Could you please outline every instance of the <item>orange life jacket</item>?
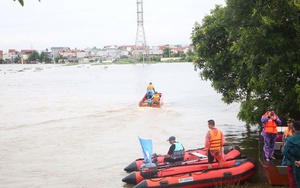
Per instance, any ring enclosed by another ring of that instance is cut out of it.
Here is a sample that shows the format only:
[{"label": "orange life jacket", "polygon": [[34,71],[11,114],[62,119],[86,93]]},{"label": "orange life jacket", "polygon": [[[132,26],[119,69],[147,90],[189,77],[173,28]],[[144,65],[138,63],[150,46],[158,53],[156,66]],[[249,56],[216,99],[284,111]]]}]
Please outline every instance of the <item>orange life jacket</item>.
[{"label": "orange life jacket", "polygon": [[147,90],[153,90],[153,85],[151,84],[149,84],[147,88]]},{"label": "orange life jacket", "polygon": [[160,97],[159,94],[154,94],[153,98],[153,102],[159,102]]},{"label": "orange life jacket", "polygon": [[[273,119],[269,118],[265,125],[265,133],[277,134],[278,133],[277,129],[277,125],[275,121]],[[277,116],[275,113],[274,117],[277,118]],[[266,113],[265,116],[268,116],[268,113]]]},{"label": "orange life jacket", "polygon": [[285,136],[285,138],[292,136],[293,136],[293,133],[291,129],[289,128],[291,127],[287,127],[285,130],[284,134]]},{"label": "orange life jacket", "polygon": [[221,143],[222,135],[221,131],[217,129],[217,134],[215,135],[213,130],[209,130],[210,136],[209,144],[210,144],[209,148],[211,151],[216,150],[220,150],[222,147]]}]

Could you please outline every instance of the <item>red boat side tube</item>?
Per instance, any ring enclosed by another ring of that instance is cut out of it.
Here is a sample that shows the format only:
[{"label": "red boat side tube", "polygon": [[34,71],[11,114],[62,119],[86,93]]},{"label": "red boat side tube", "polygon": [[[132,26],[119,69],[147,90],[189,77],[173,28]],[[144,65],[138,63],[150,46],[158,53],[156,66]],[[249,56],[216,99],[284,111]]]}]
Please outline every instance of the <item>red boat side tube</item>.
[{"label": "red boat side tube", "polygon": [[[191,172],[208,169],[207,159],[203,159],[205,160],[192,161],[188,161],[181,163],[181,165],[174,166],[170,165],[164,167],[160,167],[156,169],[156,173],[152,173],[150,177],[144,177],[142,176],[140,171],[137,171],[133,172],[122,179],[122,181],[131,184],[137,184],[139,183],[146,178],[149,179],[149,178],[160,177],[164,177],[172,175],[184,173]],[[240,151],[235,149],[232,150],[228,152],[230,153],[225,154],[225,157],[226,161],[223,165],[223,167],[227,167],[235,165],[236,160],[233,160],[240,157]],[[218,168],[218,164],[216,160],[213,164],[213,168]]]},{"label": "red boat side tube", "polygon": [[139,183],[133,188],[151,188],[170,187],[174,188],[174,187],[197,188],[216,186],[218,186],[231,183],[235,183],[244,181],[256,173],[255,161],[251,159],[240,159],[236,161],[234,166],[215,169],[204,170],[200,170],[196,172],[180,174],[159,178],[146,179]]}]

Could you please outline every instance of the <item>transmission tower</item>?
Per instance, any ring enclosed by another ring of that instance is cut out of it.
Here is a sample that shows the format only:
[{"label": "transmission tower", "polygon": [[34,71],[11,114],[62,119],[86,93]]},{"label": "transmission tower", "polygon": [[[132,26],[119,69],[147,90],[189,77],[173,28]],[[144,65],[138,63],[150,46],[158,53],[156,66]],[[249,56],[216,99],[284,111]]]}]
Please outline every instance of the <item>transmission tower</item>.
[{"label": "transmission tower", "polygon": [[137,28],[136,37],[134,55],[134,57],[137,61],[142,55],[143,59],[143,64],[145,58],[147,59],[149,54],[149,50],[147,45],[145,32],[144,28],[143,13],[143,0],[137,0]]}]

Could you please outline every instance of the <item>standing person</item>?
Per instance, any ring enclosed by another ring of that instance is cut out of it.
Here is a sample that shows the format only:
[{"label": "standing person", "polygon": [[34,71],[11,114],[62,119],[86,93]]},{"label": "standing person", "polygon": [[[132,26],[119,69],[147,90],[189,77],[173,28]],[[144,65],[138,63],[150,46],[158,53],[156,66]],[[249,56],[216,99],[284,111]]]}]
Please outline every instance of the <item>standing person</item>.
[{"label": "standing person", "polygon": [[176,141],[176,138],[174,136],[170,136],[168,140],[171,145],[167,154],[163,155],[159,154],[158,157],[165,157],[164,160],[164,162],[170,162],[183,161],[184,159],[185,150],[182,144]]},{"label": "standing person", "polygon": [[[294,119],[290,118],[286,121],[286,122],[288,126],[285,130],[283,135],[282,138],[282,150],[285,144],[287,136],[288,137],[293,136],[294,132],[293,123],[294,123]],[[285,157],[284,155],[282,161],[282,166],[286,166],[287,164]]]},{"label": "standing person", "polygon": [[286,143],[283,149],[283,155],[285,156],[287,163],[288,171],[288,175],[290,188],[296,188],[294,187],[300,188],[300,121],[295,121],[293,125],[294,126],[294,130],[295,132],[293,136],[289,137],[286,139]]},{"label": "standing person", "polygon": [[151,81],[147,87],[147,94],[146,92],[147,96],[147,99],[152,99],[153,95],[155,91],[155,89],[152,83]]},{"label": "standing person", "polygon": [[207,132],[205,140],[205,149],[207,150],[208,160],[208,169],[211,169],[212,167],[213,160],[215,159],[218,161],[219,165],[219,167],[222,167],[222,163],[224,162],[224,156],[223,152],[222,147],[225,143],[225,138],[222,132],[216,128],[215,129],[215,124],[214,120],[208,120],[208,126],[210,130]]},{"label": "standing person", "polygon": [[273,157],[275,145],[277,136],[278,136],[277,125],[281,125],[281,121],[277,115],[276,115],[273,107],[270,107],[266,110],[268,111],[262,116],[261,121],[262,122],[264,126],[263,130],[261,134],[264,138],[264,146],[263,148],[265,156],[265,160],[269,163],[270,159],[275,159],[274,155]]}]

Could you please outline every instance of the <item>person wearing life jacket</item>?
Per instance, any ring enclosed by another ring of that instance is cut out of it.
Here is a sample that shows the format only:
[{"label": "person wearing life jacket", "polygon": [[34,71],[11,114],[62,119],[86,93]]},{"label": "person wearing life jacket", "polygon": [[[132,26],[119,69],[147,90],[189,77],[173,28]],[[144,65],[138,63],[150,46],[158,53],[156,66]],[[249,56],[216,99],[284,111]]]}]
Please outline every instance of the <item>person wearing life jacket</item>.
[{"label": "person wearing life jacket", "polygon": [[219,165],[219,167],[222,167],[222,163],[224,162],[224,154],[222,148],[222,147],[225,143],[225,138],[223,134],[219,129],[215,128],[215,121],[211,119],[212,120],[208,120],[208,126],[210,130],[207,132],[205,140],[205,149],[207,150],[208,162],[208,169],[211,169],[212,167],[213,160],[215,159],[218,161]]},{"label": "person wearing life jacket", "polygon": [[153,96],[153,104],[159,104],[160,98],[159,94],[157,93],[159,92],[155,92]]},{"label": "person wearing life jacket", "polygon": [[284,147],[282,152],[286,159],[287,163],[288,179],[290,188],[300,188],[300,121],[296,121],[293,123],[294,131],[295,133],[291,136],[286,139],[286,143]]},{"label": "person wearing life jacket", "polygon": [[261,135],[263,136],[264,140],[264,145],[263,149],[264,151],[265,159],[268,163],[270,160],[271,159],[275,159],[274,155],[273,157],[275,145],[277,136],[278,136],[277,125],[281,125],[281,121],[279,117],[275,114],[274,107],[270,107],[266,110],[268,111],[262,116],[261,121],[263,125],[263,129]]},{"label": "person wearing life jacket", "polygon": [[147,87],[147,94],[146,92],[147,99],[151,99],[152,100],[155,90],[154,86],[153,85],[151,81]]},{"label": "person wearing life jacket", "polygon": [[[286,121],[287,125],[287,128],[286,128],[282,137],[282,144],[283,142],[281,149],[282,150],[283,150],[286,140],[288,137],[293,136],[294,132],[295,132],[293,126],[293,124],[295,120],[291,118],[290,118]],[[282,166],[286,166],[287,164],[287,162],[285,156],[283,156],[282,162]]]},{"label": "person wearing life jacket", "polygon": [[183,161],[185,153],[185,150],[183,146],[180,142],[174,141],[177,139],[173,136],[170,136],[168,140],[171,145],[167,154],[163,155],[159,154],[158,156],[160,157],[164,157],[164,162],[170,162]]}]

